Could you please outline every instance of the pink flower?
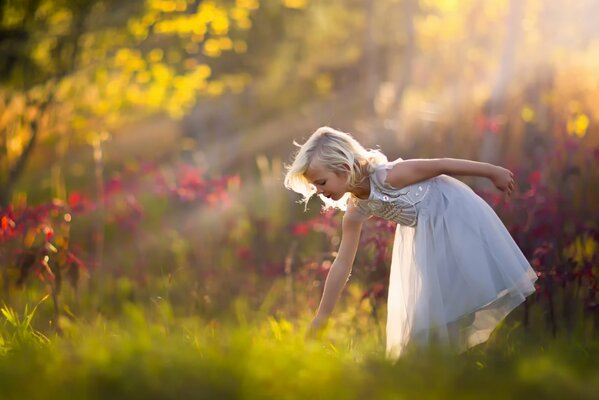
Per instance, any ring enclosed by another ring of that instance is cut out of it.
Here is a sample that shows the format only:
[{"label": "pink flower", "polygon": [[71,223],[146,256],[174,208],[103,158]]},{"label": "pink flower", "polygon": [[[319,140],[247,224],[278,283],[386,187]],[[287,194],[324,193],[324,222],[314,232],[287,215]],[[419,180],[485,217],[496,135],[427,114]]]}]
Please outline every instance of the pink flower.
[{"label": "pink flower", "polygon": [[538,171],[534,171],[528,175],[528,180],[532,187],[533,186],[538,186],[542,177],[542,176],[541,172],[537,170]]}]

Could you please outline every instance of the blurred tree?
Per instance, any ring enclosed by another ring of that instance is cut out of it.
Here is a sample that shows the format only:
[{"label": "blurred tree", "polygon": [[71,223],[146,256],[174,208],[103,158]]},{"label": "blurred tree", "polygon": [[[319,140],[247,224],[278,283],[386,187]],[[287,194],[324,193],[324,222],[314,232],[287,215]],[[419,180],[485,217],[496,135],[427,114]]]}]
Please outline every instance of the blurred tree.
[{"label": "blurred tree", "polygon": [[[239,92],[249,81],[249,76],[236,68],[234,62],[218,65],[218,74],[214,73],[213,64],[226,53],[243,54],[248,49],[243,35],[251,26],[250,13],[258,7],[258,1],[138,0],[125,2],[90,0],[62,1],[28,0],[24,1],[5,1],[0,4],[0,48],[4,56],[0,62],[1,79],[0,102],[3,106],[0,121],[2,163],[1,167],[0,206],[6,206],[29,157],[42,133],[54,138],[57,166],[52,172],[56,182],[61,182],[60,162],[67,153],[71,139],[96,145],[114,129],[128,121],[163,112],[175,119],[181,118],[196,103],[198,95],[219,96],[226,91]],[[64,190],[57,189],[54,196],[64,197]]]},{"label": "blurred tree", "polygon": [[83,22],[96,1],[80,1],[51,3],[38,0],[4,1],[0,4],[0,50],[3,56],[0,60],[0,80],[3,86],[0,94],[3,106],[0,142],[0,150],[3,156],[0,192],[0,206],[5,207],[8,203],[15,183],[23,171],[26,163],[38,139],[40,124],[50,103],[54,100],[55,86],[63,78],[74,71],[80,38],[83,33]]}]

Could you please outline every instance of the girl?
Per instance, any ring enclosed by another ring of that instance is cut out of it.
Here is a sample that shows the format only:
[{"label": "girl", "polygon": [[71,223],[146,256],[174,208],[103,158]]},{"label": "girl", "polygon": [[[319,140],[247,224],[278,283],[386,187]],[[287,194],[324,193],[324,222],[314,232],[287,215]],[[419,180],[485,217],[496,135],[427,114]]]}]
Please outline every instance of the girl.
[{"label": "girl", "polygon": [[364,221],[374,215],[397,223],[392,254],[387,304],[386,356],[397,360],[408,344],[426,344],[435,341],[446,344],[460,352],[487,340],[494,329],[511,311],[535,291],[536,274],[493,209],[466,184],[448,175],[486,176],[499,189],[509,196],[515,188],[514,175],[507,169],[486,163],[447,158],[398,160],[391,162],[378,150],[367,150],[348,134],[328,127],[321,127],[300,147],[292,163],[286,166],[285,187],[303,195],[304,204],[314,194],[318,194],[327,207],[336,207],[344,210],[340,248],[326,279],[321,302],[308,332],[308,337],[325,325],[344,286],[350,275]]}]

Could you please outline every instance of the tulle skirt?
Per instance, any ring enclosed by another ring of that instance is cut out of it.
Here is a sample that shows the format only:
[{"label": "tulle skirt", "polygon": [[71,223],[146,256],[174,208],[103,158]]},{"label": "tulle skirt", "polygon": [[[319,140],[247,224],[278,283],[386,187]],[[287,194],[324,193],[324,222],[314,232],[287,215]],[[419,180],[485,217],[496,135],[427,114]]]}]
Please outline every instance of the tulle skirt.
[{"label": "tulle skirt", "polygon": [[393,248],[387,306],[386,353],[388,358],[397,360],[408,346],[426,345],[433,342],[445,344],[459,353],[487,340],[494,329],[509,313],[535,291],[534,283],[537,275],[493,209],[466,184],[446,174],[430,179],[431,186],[429,194],[419,205],[418,223],[413,227],[397,225]]}]

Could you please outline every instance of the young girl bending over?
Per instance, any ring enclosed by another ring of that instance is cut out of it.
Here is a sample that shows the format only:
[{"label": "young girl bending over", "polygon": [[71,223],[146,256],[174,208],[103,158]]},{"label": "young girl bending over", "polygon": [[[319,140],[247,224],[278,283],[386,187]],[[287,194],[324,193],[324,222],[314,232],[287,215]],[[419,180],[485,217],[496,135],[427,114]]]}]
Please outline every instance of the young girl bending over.
[{"label": "young girl bending over", "polygon": [[379,150],[367,150],[349,134],[327,127],[320,127],[298,150],[291,165],[286,166],[285,186],[302,195],[305,203],[316,193],[326,205],[344,210],[340,248],[327,276],[320,305],[310,327],[309,336],[323,327],[331,313],[349,277],[358,247],[361,229],[365,220],[374,216],[397,222],[392,254],[387,303],[386,356],[397,360],[408,344],[425,345],[434,341],[443,343],[460,352],[487,340],[494,329],[511,311],[535,291],[536,274],[492,208],[467,185],[449,175],[484,176],[509,197],[515,188],[514,174],[507,169],[486,163],[450,158],[397,160],[390,162]]}]

